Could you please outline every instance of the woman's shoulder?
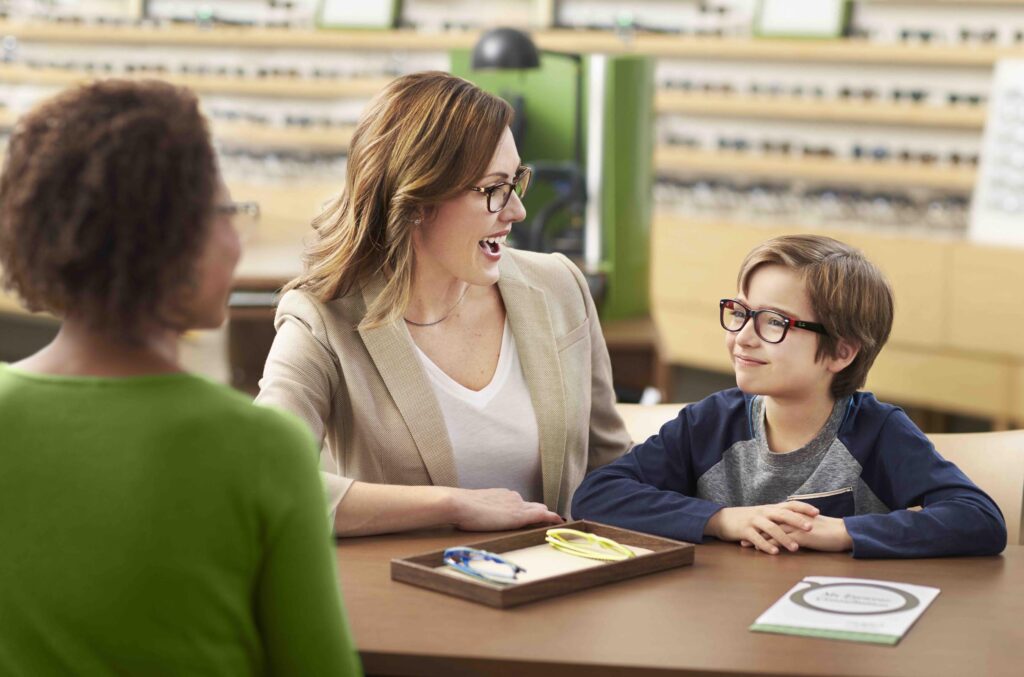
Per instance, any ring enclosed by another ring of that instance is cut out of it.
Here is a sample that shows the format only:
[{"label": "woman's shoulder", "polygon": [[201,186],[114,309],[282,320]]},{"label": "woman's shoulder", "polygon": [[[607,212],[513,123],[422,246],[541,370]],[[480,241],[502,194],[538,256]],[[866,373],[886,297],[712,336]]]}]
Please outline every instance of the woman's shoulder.
[{"label": "woman's shoulder", "polygon": [[550,289],[563,292],[585,288],[586,283],[582,273],[579,269],[569,258],[559,253],[543,253],[513,249],[506,250],[510,257],[512,263],[528,284],[545,289]]},{"label": "woman's shoulder", "polygon": [[354,315],[359,320],[365,311],[365,306],[360,294],[356,291],[340,297],[324,300],[307,290],[301,288],[288,290],[280,298],[277,305],[277,317],[284,315],[290,315],[305,320],[317,320],[322,322],[328,319],[341,318],[347,319]]},{"label": "woman's shoulder", "polygon": [[228,437],[234,439],[247,438],[255,446],[290,446],[307,443],[311,440],[310,434],[300,420],[289,413],[273,408],[255,404],[250,397],[228,386],[194,375],[190,380],[188,396],[182,392],[175,399],[180,402],[178,410],[196,430],[220,430],[218,437]]},{"label": "woman's shoulder", "polygon": [[275,329],[279,331],[285,322],[295,322],[304,327],[320,342],[325,345],[335,345],[341,337],[356,330],[366,312],[365,302],[358,290],[341,297],[325,300],[320,299],[314,294],[302,289],[293,289],[286,292],[279,300],[275,316]]}]

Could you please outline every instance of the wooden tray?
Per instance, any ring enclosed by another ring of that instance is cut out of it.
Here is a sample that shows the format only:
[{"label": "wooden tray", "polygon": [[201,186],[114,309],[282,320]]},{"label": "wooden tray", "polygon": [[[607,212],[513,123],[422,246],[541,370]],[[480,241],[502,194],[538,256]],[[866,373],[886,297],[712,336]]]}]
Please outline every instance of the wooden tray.
[{"label": "wooden tray", "polygon": [[[441,572],[436,569],[443,566],[443,550],[391,560],[391,579],[427,588],[497,608],[507,608],[538,600],[693,563],[695,545],[589,521],[581,520],[566,523],[561,526],[610,538],[625,546],[643,548],[653,551],[627,560],[607,563],[597,567],[548,577],[540,580],[510,585],[502,585],[468,577],[454,576]],[[486,550],[497,554],[544,544],[546,531],[551,527],[545,527],[478,542],[453,541],[451,546],[466,546]]]}]

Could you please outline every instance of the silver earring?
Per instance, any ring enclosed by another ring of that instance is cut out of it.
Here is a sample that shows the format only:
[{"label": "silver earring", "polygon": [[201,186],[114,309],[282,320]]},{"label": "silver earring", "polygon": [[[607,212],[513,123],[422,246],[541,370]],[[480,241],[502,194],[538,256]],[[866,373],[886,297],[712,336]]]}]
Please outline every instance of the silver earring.
[{"label": "silver earring", "polygon": [[413,221],[413,223],[417,225],[421,224],[422,220],[421,218],[418,218]]}]

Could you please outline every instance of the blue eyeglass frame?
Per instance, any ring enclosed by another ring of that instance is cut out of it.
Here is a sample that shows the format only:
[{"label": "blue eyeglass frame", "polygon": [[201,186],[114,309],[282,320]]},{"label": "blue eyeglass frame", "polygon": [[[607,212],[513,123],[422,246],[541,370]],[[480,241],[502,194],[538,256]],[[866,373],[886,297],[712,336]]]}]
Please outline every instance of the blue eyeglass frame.
[{"label": "blue eyeglass frame", "polygon": [[[466,547],[453,547],[445,549],[443,556],[444,564],[462,573],[484,581],[501,584],[509,584],[514,583],[520,573],[525,573],[526,569],[512,562],[497,554],[484,550]],[[482,572],[471,567],[469,563],[474,560],[488,561],[510,568],[509,574]]]}]

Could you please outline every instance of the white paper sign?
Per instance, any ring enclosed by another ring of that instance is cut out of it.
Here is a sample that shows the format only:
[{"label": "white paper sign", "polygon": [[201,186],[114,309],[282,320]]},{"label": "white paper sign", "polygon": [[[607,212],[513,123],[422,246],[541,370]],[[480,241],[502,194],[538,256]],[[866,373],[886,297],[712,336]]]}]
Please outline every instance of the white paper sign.
[{"label": "white paper sign", "polygon": [[353,28],[389,28],[394,25],[395,17],[395,0],[321,0],[319,23],[328,27],[337,26]]},{"label": "white paper sign", "polygon": [[841,28],[845,11],[845,0],[761,0],[758,30],[761,35],[768,36],[802,35],[828,37],[837,36]]},{"label": "white paper sign", "polygon": [[895,645],[938,595],[938,588],[866,579],[827,577],[806,577],[757,619],[750,629],[758,631]]},{"label": "white paper sign", "polygon": [[1002,245],[1024,246],[1024,60],[1002,60],[997,64],[990,99],[979,172],[973,197],[970,230],[971,239],[981,242]]}]

